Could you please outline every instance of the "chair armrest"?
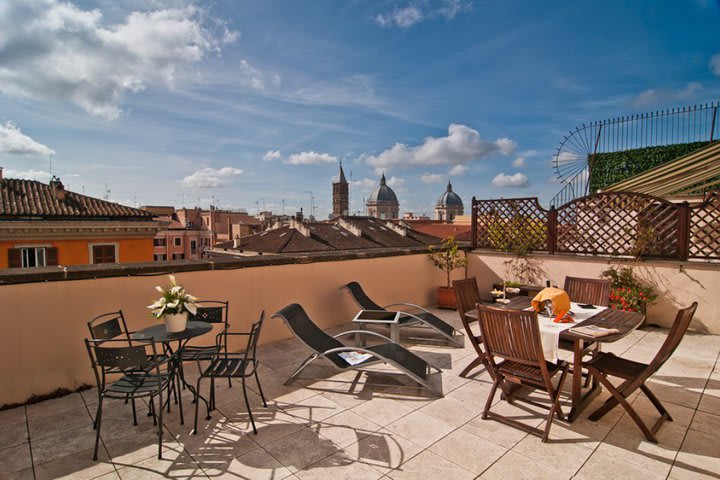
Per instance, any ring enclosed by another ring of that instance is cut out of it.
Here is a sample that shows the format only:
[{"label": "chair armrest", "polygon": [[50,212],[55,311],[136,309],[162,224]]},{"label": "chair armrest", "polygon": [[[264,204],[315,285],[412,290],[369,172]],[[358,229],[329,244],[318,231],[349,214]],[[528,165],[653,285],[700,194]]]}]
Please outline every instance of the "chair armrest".
[{"label": "chair armrest", "polygon": [[[410,303],[401,302],[399,303],[395,303],[387,305],[382,308],[385,308],[399,306],[404,306],[413,308],[418,309],[426,313],[431,313],[426,309],[418,305]],[[404,311],[400,310],[401,312],[406,313],[408,312],[402,312]]]},{"label": "chair armrest", "polygon": [[346,331],[334,336],[333,338],[338,338],[346,335],[359,333],[361,334],[365,334],[379,337],[391,343],[395,343],[389,338],[381,334],[374,332],[366,330],[353,330],[349,331]]}]

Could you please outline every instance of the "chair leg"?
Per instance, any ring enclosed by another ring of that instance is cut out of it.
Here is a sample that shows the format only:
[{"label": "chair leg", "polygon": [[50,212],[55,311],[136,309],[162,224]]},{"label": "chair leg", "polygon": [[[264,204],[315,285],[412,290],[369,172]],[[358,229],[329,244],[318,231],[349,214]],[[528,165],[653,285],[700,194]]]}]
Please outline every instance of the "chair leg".
[{"label": "chair leg", "polygon": [[211,382],[210,403],[210,410],[215,410],[215,379],[211,377]]},{"label": "chair leg", "polygon": [[543,443],[547,442],[554,418],[555,414],[557,413],[559,419],[563,420],[564,416],[560,403],[560,396],[562,389],[569,367],[570,366],[566,365],[561,375],[557,389],[552,388],[552,383],[547,384],[546,388],[552,402],[552,405],[550,409],[546,421],[546,425],[541,440]]},{"label": "chair leg", "polygon": [[134,396],[131,401],[131,407],[133,419],[133,425],[136,426],[138,425],[137,420],[136,410],[136,406]]},{"label": "chair leg", "polygon": [[102,409],[103,397],[100,395],[97,412],[95,420],[96,428],[96,436],[93,457],[93,461],[97,461],[101,427],[102,417]]},{"label": "chair leg", "polygon": [[478,356],[478,357],[465,367],[465,369],[461,372],[459,376],[465,378],[467,377],[468,373],[477,367],[484,364],[484,357],[482,357]]},{"label": "chair leg", "polygon": [[306,359],[301,363],[299,367],[295,370],[284,384],[286,386],[290,384],[299,373],[313,361],[319,356],[315,352]]},{"label": "chair leg", "polygon": [[159,407],[158,422],[158,459],[162,459],[162,451],[163,429],[163,410],[162,401],[163,403],[162,394],[162,388],[159,391],[159,403],[160,409]]},{"label": "chair leg", "polygon": [[254,369],[254,374],[261,398],[263,402],[263,406],[267,408],[267,404],[259,379],[257,371],[257,368]]},{"label": "chair leg", "polygon": [[616,400],[626,411],[641,430],[647,439],[653,443],[658,443],[657,439],[653,433],[645,424],[637,413],[627,401],[625,395],[618,391],[605,376],[600,376],[599,379],[602,384],[607,388]]},{"label": "chair leg", "polygon": [[497,389],[501,381],[499,375],[498,378],[494,380],[493,385],[487,399],[485,407],[482,415],[482,419],[485,420],[488,418],[488,413],[492,404]]},{"label": "chair leg", "polygon": [[257,435],[257,431],[256,427],[252,413],[249,401],[247,394],[245,378],[243,375],[242,380],[242,385],[243,393],[246,405],[252,426],[254,434]]},{"label": "chair leg", "polygon": [[655,407],[659,413],[669,421],[672,422],[673,420],[669,413],[662,404],[648,387],[644,383],[640,388],[647,397]]},{"label": "chair leg", "polygon": [[200,385],[202,378],[203,377],[199,377],[196,385],[195,398],[195,402],[194,400],[195,405],[194,428],[192,433],[197,436],[198,428],[197,426],[198,422],[199,400],[198,395],[199,397],[200,391]]},{"label": "chair leg", "polygon": [[[180,424],[184,426],[184,414],[183,409],[182,396],[179,391],[179,387],[176,391],[175,383],[173,381],[173,389],[176,393],[176,398],[179,398],[178,402],[178,406],[180,415]],[[181,383],[179,377],[177,380],[178,388],[180,383]]]},{"label": "chair leg", "polygon": [[157,418],[154,401],[154,398],[155,397],[151,396],[149,402],[149,413],[153,418],[153,425],[157,425]]}]

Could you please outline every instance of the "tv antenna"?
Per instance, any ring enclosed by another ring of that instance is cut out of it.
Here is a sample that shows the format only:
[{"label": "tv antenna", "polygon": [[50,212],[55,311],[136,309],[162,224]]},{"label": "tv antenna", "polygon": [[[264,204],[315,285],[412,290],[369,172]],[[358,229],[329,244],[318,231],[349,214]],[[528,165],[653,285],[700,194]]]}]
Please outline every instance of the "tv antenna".
[{"label": "tv antenna", "polygon": [[282,206],[282,214],[284,217],[285,213],[285,199],[283,199],[281,200]]},{"label": "tv antenna", "polygon": [[310,213],[314,220],[315,216],[315,211],[316,209],[314,201],[315,199],[312,190],[310,190],[305,192],[310,194]]},{"label": "tv antenna", "polygon": [[111,191],[108,187],[107,181],[104,185],[105,187],[104,193],[104,197],[102,197],[106,200],[109,200]]}]

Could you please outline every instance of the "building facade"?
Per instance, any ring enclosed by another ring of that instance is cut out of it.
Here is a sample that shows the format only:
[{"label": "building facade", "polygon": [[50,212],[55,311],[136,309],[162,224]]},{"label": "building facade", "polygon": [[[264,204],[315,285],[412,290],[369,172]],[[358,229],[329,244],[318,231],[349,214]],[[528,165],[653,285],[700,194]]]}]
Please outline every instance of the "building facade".
[{"label": "building facade", "polygon": [[208,230],[202,230],[200,222],[189,226],[180,221],[173,206],[144,206],[140,208],[156,215],[155,220],[161,224],[164,229],[158,232],[153,241],[153,256],[155,261],[166,261],[203,258],[203,252],[211,247],[212,233]]},{"label": "building facade", "polygon": [[107,263],[153,262],[153,238],[161,228],[149,212],[68,191],[59,179],[54,178],[47,184],[38,181],[3,178],[0,168],[0,268],[28,268],[50,266]]},{"label": "building facade", "polygon": [[456,216],[463,215],[464,211],[463,202],[459,195],[453,192],[451,183],[449,180],[448,182],[446,190],[439,198],[434,209],[435,213],[435,220],[450,223],[454,221]]},{"label": "building facade", "polygon": [[369,216],[386,220],[399,218],[399,203],[393,189],[388,186],[386,180],[384,173],[383,173],[380,181],[380,185],[372,192],[366,204],[367,212]]}]

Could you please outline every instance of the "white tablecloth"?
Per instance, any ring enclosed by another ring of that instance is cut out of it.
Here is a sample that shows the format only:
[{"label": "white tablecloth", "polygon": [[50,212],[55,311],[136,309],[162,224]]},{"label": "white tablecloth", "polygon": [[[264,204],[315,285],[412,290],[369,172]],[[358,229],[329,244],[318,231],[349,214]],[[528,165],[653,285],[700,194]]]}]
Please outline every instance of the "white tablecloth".
[{"label": "white tablecloth", "polygon": [[546,360],[552,362],[557,363],[559,355],[559,337],[561,332],[569,328],[573,328],[579,323],[593,316],[606,309],[608,307],[597,307],[590,309],[584,309],[579,307],[577,303],[571,302],[571,310],[574,314],[573,319],[574,323],[553,323],[554,317],[550,318],[543,315],[538,315],[539,326],[543,351]]}]

